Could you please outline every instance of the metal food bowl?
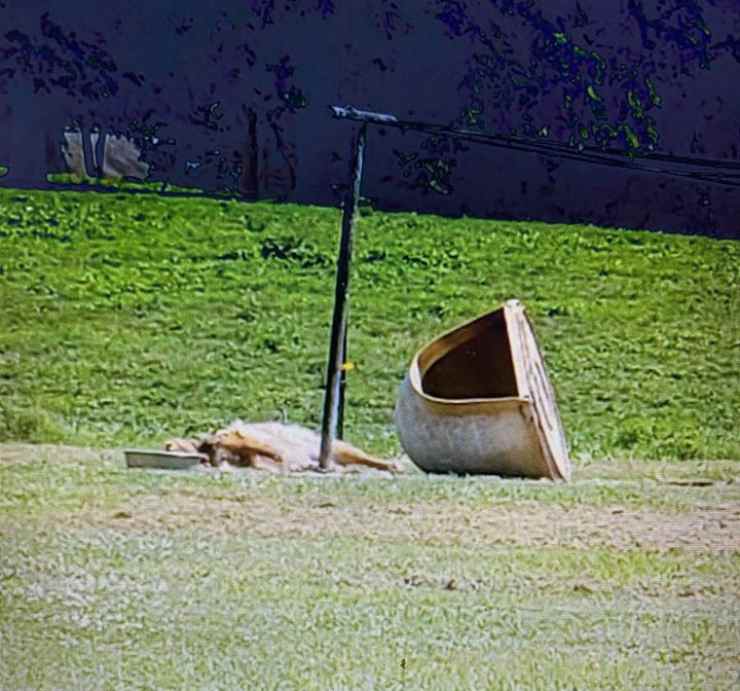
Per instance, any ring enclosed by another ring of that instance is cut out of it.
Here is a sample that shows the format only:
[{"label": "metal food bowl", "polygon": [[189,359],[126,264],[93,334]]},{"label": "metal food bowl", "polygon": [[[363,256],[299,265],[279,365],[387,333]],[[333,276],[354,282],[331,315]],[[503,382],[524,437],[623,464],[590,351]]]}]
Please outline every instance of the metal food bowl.
[{"label": "metal food bowl", "polygon": [[135,449],[129,449],[124,451],[127,468],[134,468],[158,469],[167,470],[187,470],[199,466],[203,461],[203,457],[197,454],[182,452]]}]

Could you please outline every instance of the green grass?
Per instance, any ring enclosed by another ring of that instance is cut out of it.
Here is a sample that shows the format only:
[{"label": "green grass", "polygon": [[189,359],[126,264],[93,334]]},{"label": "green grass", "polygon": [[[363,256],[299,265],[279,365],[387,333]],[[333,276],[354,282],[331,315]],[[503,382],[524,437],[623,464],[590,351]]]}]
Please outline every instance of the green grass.
[{"label": "green grass", "polygon": [[[103,193],[1,191],[0,200],[0,439],[112,445],[158,443],[165,437],[205,431],[232,419],[286,419],[316,427],[319,423],[340,216],[337,210],[318,207]],[[396,392],[412,354],[434,335],[516,296],[530,311],[557,393],[570,445],[576,458],[631,457],[655,459],[740,458],[737,430],[740,393],[738,378],[738,243],[703,238],[528,222],[502,222],[365,211],[357,228],[351,302],[350,359],[356,364],[348,383],[347,431],[352,440],[385,455],[400,451],[391,420]]]},{"label": "green grass", "polygon": [[[644,465],[640,471],[625,463],[589,464],[574,485],[411,476],[395,479],[278,478],[251,473],[221,474],[126,471],[120,453],[53,447],[0,445],[0,688],[223,689],[726,689],[732,688],[740,666],[737,612],[740,575],[736,512],[740,496],[733,463],[714,464],[712,488],[665,486]],[[696,462],[657,464],[664,479],[706,475],[707,469]],[[677,525],[695,526],[688,543],[670,532]]]},{"label": "green grass", "polygon": [[103,177],[97,178],[92,176],[64,173],[53,173],[46,176],[48,182],[69,185],[94,185],[109,188],[134,191],[167,192],[184,192],[196,194],[204,194],[203,190],[196,187],[183,187],[164,182],[151,182],[112,177]]},{"label": "green grass", "polygon": [[0,440],[35,443],[0,445],[0,689],[610,689],[734,689],[739,672],[740,504],[738,421],[738,244],[701,238],[581,227],[381,214],[365,208],[357,230],[352,288],[347,431],[352,441],[386,455],[400,452],[391,421],[396,389],[414,352],[434,335],[516,296],[528,306],[553,379],[576,464],[573,484],[410,474],[394,479],[266,476],[255,473],[126,471],[120,451],[37,445],[44,441],[102,448],[160,443],[167,436],[205,431],[237,417],[319,424],[340,214],[334,209],[141,195],[0,191]]},{"label": "green grass", "polygon": [[[131,537],[99,532],[89,537],[68,539],[58,534],[28,539],[28,551],[77,550],[52,572],[47,557],[27,557],[7,588],[8,596],[27,601],[24,609],[12,605],[6,613],[4,647],[8,652],[31,648],[34,660],[23,654],[4,660],[6,688],[57,688],[450,689],[731,689],[731,646],[738,644],[737,621],[703,605],[683,607],[673,598],[636,598],[626,606],[618,597],[580,595],[571,582],[571,594],[535,588],[535,578],[551,574],[544,565],[517,576],[521,567],[515,551],[453,549],[441,554],[431,548],[418,548],[412,557],[403,546],[366,547],[363,565],[373,562],[376,579],[341,580],[341,574],[352,572],[357,545],[342,542],[258,541],[190,536],[174,543],[167,536]],[[447,592],[443,578],[430,585],[404,586],[404,571],[439,569],[442,559],[456,561],[456,572],[475,565],[505,590]],[[687,560],[667,560],[672,570],[687,571]],[[714,577],[739,565],[737,561],[713,568]],[[36,592],[20,580],[32,573]],[[249,574],[236,571],[243,562],[249,563]],[[322,575],[324,562],[333,564],[330,574]],[[715,669],[700,668],[714,662]]]}]

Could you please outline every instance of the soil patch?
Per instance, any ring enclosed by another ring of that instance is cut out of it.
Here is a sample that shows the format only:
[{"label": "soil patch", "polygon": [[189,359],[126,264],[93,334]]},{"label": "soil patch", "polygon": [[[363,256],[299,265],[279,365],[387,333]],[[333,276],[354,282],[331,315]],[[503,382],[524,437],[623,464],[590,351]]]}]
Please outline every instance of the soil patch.
[{"label": "soil patch", "polygon": [[[121,502],[111,510],[93,506],[69,512],[48,511],[40,520],[77,528],[114,528],[126,531],[196,530],[270,537],[290,536],[359,537],[374,541],[410,541],[425,544],[555,546],[582,548],[603,547],[612,549],[683,550],[718,553],[740,552],[740,486],[732,480],[733,464],[721,464],[726,480],[710,479],[717,484],[712,503],[697,499],[687,510],[674,511],[624,506],[591,506],[584,502],[571,507],[525,499],[474,507],[448,500],[426,501],[395,497],[319,498],[308,496],[274,497],[254,487],[240,491],[238,485],[217,491],[201,486],[185,490],[174,487],[165,494],[122,492]],[[0,459],[6,463],[50,462],[59,463],[120,463],[120,452],[55,446],[7,445],[0,447]],[[686,477],[695,477],[699,466],[643,463],[640,467],[661,479],[642,480],[646,483],[684,482]],[[574,487],[599,481],[598,465],[592,464],[584,474],[588,479],[574,481]],[[671,489],[694,497],[704,483],[689,482]],[[619,485],[614,464],[607,464],[604,483]],[[12,530],[12,519],[6,516],[5,531]],[[672,477],[664,477],[671,467],[676,469]],[[719,469],[703,475],[717,476]],[[302,482],[294,477],[285,481]]]}]

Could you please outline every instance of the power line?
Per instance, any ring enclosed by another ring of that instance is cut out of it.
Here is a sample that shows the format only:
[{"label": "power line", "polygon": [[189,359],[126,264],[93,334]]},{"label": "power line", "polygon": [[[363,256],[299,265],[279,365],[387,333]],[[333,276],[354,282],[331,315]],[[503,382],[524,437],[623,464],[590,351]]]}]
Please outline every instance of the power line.
[{"label": "power line", "polygon": [[[488,135],[478,132],[418,121],[401,120],[392,115],[364,111],[349,107],[330,106],[333,116],[338,119],[350,120],[382,126],[440,136],[446,136],[469,142],[582,162],[663,175],[678,177],[732,187],[740,187],[740,163],[649,152],[629,155],[614,149],[601,149],[582,145],[577,148],[557,142],[546,142],[531,138],[500,135]],[[684,170],[674,166],[684,166]]]}]

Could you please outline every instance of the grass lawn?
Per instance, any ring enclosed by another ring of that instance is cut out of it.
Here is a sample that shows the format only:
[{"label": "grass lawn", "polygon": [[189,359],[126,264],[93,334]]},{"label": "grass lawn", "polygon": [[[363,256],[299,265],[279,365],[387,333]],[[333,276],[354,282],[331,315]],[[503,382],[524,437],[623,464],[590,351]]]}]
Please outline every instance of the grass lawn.
[{"label": "grass lawn", "polygon": [[[335,209],[106,193],[0,191],[0,439],[99,445],[158,443],[165,437],[209,430],[235,418],[288,420],[316,427],[320,420],[340,212]],[[350,440],[381,454],[399,453],[392,417],[397,387],[414,352],[433,336],[514,296],[528,307],[556,388],[569,441],[575,458],[740,459],[738,353],[740,244],[703,238],[582,227],[366,212],[357,226],[348,351],[355,365],[348,382],[347,430]]]},{"label": "grass lawn", "polygon": [[175,474],[125,470],[120,452],[98,452],[77,447],[0,445],[0,689],[624,689],[732,689],[740,671],[740,488],[736,462],[584,463],[574,484],[432,477],[411,473],[393,480],[377,478],[280,478],[244,472]]},{"label": "grass lawn", "polygon": [[736,243],[644,232],[380,213],[365,209],[358,225],[351,299],[347,437],[377,454],[393,456],[401,452],[391,422],[396,389],[414,352],[435,334],[515,297],[528,307],[555,386],[575,465],[573,483],[426,476],[411,469],[399,477],[274,477],[247,471],[172,473],[125,470],[120,447],[158,445],[164,438],[206,431],[234,419],[282,419],[311,426],[319,424],[340,214],[335,209],[120,194],[0,191],[0,689],[734,689],[740,673],[740,478],[738,338],[740,248]]}]

